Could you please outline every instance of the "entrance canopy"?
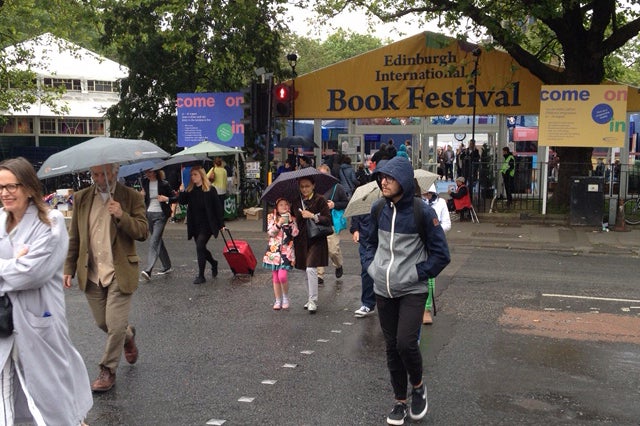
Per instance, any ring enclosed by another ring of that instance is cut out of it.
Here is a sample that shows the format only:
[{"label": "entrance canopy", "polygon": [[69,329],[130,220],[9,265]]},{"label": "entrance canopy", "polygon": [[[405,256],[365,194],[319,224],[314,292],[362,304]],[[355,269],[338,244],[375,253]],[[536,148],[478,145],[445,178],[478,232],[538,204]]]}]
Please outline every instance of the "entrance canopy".
[{"label": "entrance canopy", "polygon": [[[477,59],[477,115],[522,115],[539,113],[541,81],[521,66],[506,52],[495,50],[488,51],[481,49],[478,57],[472,53],[479,46],[430,32],[424,32],[330,66],[298,77],[295,81],[297,96],[295,102],[296,119],[331,118],[360,118],[462,115],[473,114],[474,80],[473,70]],[[640,111],[640,94],[633,88],[629,92],[628,111]]]}]

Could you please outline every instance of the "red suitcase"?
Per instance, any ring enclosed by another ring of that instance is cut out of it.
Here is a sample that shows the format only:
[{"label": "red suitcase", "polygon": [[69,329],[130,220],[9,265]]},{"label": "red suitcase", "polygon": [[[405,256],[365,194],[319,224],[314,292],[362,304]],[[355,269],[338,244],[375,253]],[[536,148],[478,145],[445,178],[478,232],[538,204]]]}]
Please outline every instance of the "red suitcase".
[{"label": "red suitcase", "polygon": [[221,232],[225,245],[223,250],[223,254],[229,265],[234,275],[241,274],[253,276],[257,263],[255,256],[248,242],[243,240],[234,240],[229,229],[225,228],[229,236],[229,240],[225,239],[224,231]]}]

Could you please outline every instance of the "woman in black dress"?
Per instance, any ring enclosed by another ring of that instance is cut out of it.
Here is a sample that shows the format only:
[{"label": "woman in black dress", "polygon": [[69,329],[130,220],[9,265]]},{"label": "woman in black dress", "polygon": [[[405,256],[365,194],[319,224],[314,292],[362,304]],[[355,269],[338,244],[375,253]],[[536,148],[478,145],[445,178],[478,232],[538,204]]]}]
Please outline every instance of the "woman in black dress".
[{"label": "woman in black dress", "polygon": [[195,238],[198,266],[199,272],[193,283],[202,285],[206,280],[204,274],[207,261],[211,264],[213,277],[217,277],[218,269],[218,263],[207,248],[207,244],[213,234],[215,239],[223,228],[224,230],[224,219],[223,206],[214,187],[209,183],[204,170],[201,166],[193,166],[190,172],[190,182],[187,188],[179,193],[179,203],[187,206],[187,229],[188,239]]}]

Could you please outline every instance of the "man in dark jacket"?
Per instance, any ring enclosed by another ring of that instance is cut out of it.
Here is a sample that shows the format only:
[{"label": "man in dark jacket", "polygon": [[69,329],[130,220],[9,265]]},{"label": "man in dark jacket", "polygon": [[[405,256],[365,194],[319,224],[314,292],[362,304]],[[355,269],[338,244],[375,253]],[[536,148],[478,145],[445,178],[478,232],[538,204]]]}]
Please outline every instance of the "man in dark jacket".
[{"label": "man in dark jacket", "polygon": [[428,279],[437,276],[451,260],[445,235],[434,210],[421,201],[419,205],[423,227],[422,237],[418,229],[414,200],[414,172],[408,159],[401,157],[394,157],[375,171],[374,176],[385,198],[377,203],[385,203],[380,211],[375,203],[370,213],[371,231],[368,238],[366,262],[369,275],[374,278],[374,288],[380,323],[386,343],[387,363],[396,400],[395,406],[387,418],[388,424],[402,425],[407,415],[407,383],[411,382],[412,388],[409,415],[414,421],[423,418],[427,411],[427,390],[423,380],[423,368],[419,340],[424,308],[428,293]]}]

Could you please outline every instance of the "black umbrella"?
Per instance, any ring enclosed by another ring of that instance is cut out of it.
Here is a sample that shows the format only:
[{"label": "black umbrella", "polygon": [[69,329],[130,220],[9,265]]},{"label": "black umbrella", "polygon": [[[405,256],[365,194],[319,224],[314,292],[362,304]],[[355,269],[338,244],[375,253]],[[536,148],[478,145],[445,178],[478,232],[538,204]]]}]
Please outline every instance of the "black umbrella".
[{"label": "black umbrella", "polygon": [[291,201],[296,197],[300,196],[298,184],[298,179],[305,177],[312,177],[315,183],[315,192],[323,194],[331,188],[335,184],[339,181],[330,174],[323,173],[312,167],[308,167],[294,171],[281,173],[265,190],[260,200],[273,204],[280,198],[284,198]]},{"label": "black umbrella", "polygon": [[305,148],[316,148],[319,146],[315,142],[306,137],[297,135],[295,136],[288,136],[280,139],[276,145],[277,147],[290,148],[300,147]]}]

